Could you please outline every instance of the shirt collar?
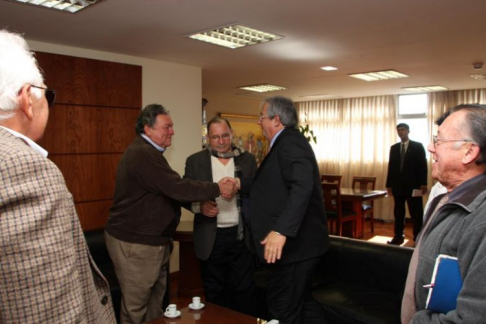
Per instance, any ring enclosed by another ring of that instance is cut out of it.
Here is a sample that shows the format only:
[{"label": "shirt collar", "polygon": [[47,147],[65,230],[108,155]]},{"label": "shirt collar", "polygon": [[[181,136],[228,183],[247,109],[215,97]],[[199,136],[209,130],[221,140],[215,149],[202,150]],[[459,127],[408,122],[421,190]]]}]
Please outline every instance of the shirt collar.
[{"label": "shirt collar", "polygon": [[139,134],[145,139],[159,151],[162,152],[166,151],[165,150],[164,148],[158,145],[154,142],[145,134]]},{"label": "shirt collar", "polygon": [[270,144],[270,148],[272,147],[277,138],[285,128],[282,129],[278,132],[276,133],[272,140]]},{"label": "shirt collar", "polygon": [[36,152],[40,154],[44,157],[46,158],[48,156],[48,152],[47,151],[32,140],[24,135],[6,127],[2,126],[0,126],[0,127],[4,129],[16,137],[21,139],[22,140],[27,144]]}]

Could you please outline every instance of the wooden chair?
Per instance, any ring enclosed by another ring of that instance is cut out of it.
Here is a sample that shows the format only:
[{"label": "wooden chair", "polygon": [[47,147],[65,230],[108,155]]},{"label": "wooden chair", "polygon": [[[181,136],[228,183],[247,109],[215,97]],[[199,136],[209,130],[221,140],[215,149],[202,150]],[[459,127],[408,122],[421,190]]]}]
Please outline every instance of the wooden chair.
[{"label": "wooden chair", "polygon": [[342,175],[321,175],[321,183],[336,183],[340,186],[339,187],[341,186]]},{"label": "wooden chair", "polygon": [[[353,177],[352,186],[353,189],[363,191],[375,190],[376,177]],[[370,220],[371,232],[374,233],[374,232],[373,201],[372,201],[362,203],[362,209],[363,215],[369,215]]]},{"label": "wooden chair", "polygon": [[351,221],[353,229],[353,237],[356,238],[357,236],[357,215],[354,211],[346,210],[342,209],[340,186],[335,183],[322,183],[323,197],[326,211],[327,219],[330,224],[330,232],[332,235],[334,227],[333,224],[336,223],[336,230],[334,235],[342,236],[342,225],[344,222]]}]

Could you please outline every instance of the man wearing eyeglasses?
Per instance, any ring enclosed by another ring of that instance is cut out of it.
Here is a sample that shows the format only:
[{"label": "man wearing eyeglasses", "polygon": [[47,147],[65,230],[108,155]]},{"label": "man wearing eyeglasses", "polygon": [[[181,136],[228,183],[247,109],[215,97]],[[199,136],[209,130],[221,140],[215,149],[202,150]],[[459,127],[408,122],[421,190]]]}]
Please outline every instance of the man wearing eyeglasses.
[{"label": "man wearing eyeglasses", "polygon": [[413,224],[413,235],[414,241],[420,231],[422,226],[423,214],[423,202],[422,197],[427,191],[427,165],[424,147],[421,143],[410,140],[409,137],[410,130],[408,124],[403,123],[396,125],[397,133],[401,140],[401,142],[391,146],[390,151],[387,180],[386,184],[388,195],[394,197],[394,216],[395,222],[393,239],[387,244],[401,245],[404,241],[405,211],[405,203],[407,203],[409,211]]},{"label": "man wearing eyeglasses", "polygon": [[253,179],[243,178],[241,182],[241,192],[250,192],[250,211],[251,229],[257,254],[261,262],[265,264],[269,271],[266,295],[270,317],[286,324],[300,324],[325,323],[322,307],[311,295],[311,279],[316,265],[329,246],[328,232],[318,165],[312,148],[304,136],[299,132],[297,112],[293,101],[287,97],[276,96],[263,100],[259,123],[263,133],[270,144],[270,150],[263,161]]},{"label": "man wearing eyeglasses", "polygon": [[0,323],[116,323],[108,283],[97,268],[90,256],[72,199],[60,170],[47,157],[47,152],[36,143],[43,135],[50,111],[55,99],[55,91],[47,89],[34,57],[24,39],[19,35],[0,29],[0,246]]},{"label": "man wearing eyeglasses", "polygon": [[[248,215],[244,214],[243,203],[248,198],[238,195],[231,199],[219,198],[191,204],[191,210],[195,213],[194,224],[194,244],[196,256],[200,259],[201,270],[206,300],[213,303],[252,315],[256,315],[255,289],[253,279],[256,258],[250,250],[249,234],[247,230],[247,223]],[[229,121],[223,118],[215,117],[207,124],[209,144],[208,148],[190,156],[186,159],[185,177],[190,179],[208,181],[217,181],[223,177],[252,177],[257,169],[255,156],[232,144],[233,135]]]},{"label": "man wearing eyeglasses", "polygon": [[[431,202],[423,229],[418,238],[409,269],[402,305],[402,323],[484,323],[486,316],[486,284],[485,277],[486,269],[486,156],[486,105],[461,105],[453,108],[438,129],[438,133],[428,147],[433,159],[432,170],[432,177],[446,187],[448,193],[439,195]],[[439,254],[457,258],[462,284],[457,299],[452,296],[457,303],[456,307],[446,313],[442,313],[435,309],[426,309],[426,303],[429,292],[431,286],[436,260]]]}]

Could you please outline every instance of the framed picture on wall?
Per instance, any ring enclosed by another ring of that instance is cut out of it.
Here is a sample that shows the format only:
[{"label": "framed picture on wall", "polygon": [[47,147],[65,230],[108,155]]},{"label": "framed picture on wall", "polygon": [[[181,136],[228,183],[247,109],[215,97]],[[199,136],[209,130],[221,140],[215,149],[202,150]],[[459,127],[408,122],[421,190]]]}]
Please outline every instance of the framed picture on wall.
[{"label": "framed picture on wall", "polygon": [[245,115],[233,114],[219,113],[219,117],[225,118],[230,122],[233,132],[233,144],[240,147],[254,155],[258,165],[262,162],[268,150],[269,143],[263,135],[261,127],[258,123],[259,116],[253,115]]}]

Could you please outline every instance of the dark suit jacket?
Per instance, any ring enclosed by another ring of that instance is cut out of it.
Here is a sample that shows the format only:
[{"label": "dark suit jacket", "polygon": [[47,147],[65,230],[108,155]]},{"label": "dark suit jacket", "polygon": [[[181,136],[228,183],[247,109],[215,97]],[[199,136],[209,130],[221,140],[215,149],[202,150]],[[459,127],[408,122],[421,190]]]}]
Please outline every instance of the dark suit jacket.
[{"label": "dark suit jacket", "polygon": [[406,153],[404,163],[403,172],[400,172],[400,168],[401,142],[395,144],[391,146],[389,159],[388,174],[386,184],[387,189],[392,187],[393,195],[402,196],[410,196],[413,189],[418,189],[422,186],[427,186],[427,165],[424,148],[421,143],[410,140]]},{"label": "dark suit jacket", "polygon": [[260,243],[272,229],[288,237],[279,263],[288,263],[301,261],[313,258],[323,254],[328,249],[329,242],[326,215],[324,209],[322,192],[318,167],[314,153],[310,145],[302,134],[297,129],[288,128],[280,133],[270,151],[265,158],[252,181],[247,179],[242,180],[242,191],[250,191],[250,209],[251,229],[257,253],[263,262],[263,247]]},{"label": "dark suit jacket", "polygon": [[[216,236],[217,226],[217,217],[207,217],[200,213],[196,213],[194,221],[194,243],[196,256],[202,260],[207,260],[209,257],[213,248]],[[211,163],[211,156],[207,150],[203,150],[188,157],[186,161],[185,172],[184,177],[189,179],[213,182]],[[234,158],[235,165],[239,166],[242,172],[243,177],[252,177],[255,173],[257,169],[256,161],[253,155],[247,152],[246,152]],[[190,208],[187,204],[183,207]],[[247,239],[247,244],[251,243]]]}]

